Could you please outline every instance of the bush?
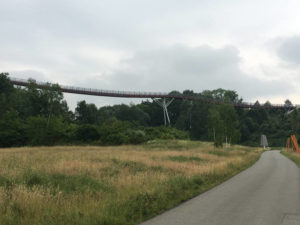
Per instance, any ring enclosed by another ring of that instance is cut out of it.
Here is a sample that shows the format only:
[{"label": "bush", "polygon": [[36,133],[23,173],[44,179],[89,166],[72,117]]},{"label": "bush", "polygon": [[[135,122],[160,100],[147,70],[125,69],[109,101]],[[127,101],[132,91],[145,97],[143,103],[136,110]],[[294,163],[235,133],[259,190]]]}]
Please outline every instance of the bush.
[{"label": "bush", "polygon": [[35,117],[31,117],[27,120],[26,133],[29,141],[28,142],[29,145],[54,145],[58,144],[65,143],[67,138],[67,132],[66,134],[67,127],[68,127],[66,123],[64,123],[61,117],[56,117],[48,118],[41,116],[37,116]]},{"label": "bush", "polygon": [[128,134],[125,132],[135,125],[133,123],[118,121],[116,120],[109,123],[106,123],[102,125],[99,129],[100,139],[99,143],[105,145],[113,145],[128,144],[130,143]]},{"label": "bush", "polygon": [[149,140],[160,139],[188,139],[189,137],[187,132],[178,130],[174,128],[166,127],[163,126],[159,127],[143,127],[135,123],[131,122],[116,121],[104,124],[99,128],[100,138],[99,144],[108,145],[132,144],[138,144],[143,143]]},{"label": "bush", "polygon": [[128,129],[126,132],[127,137],[128,135],[128,140],[130,144],[139,144],[147,141],[146,133],[144,131],[140,130],[138,130]]},{"label": "bush", "polygon": [[26,140],[24,133],[25,132],[24,127],[23,121],[18,117],[18,113],[15,111],[7,111],[3,116],[0,121],[0,147],[4,147],[21,146],[25,144]]},{"label": "bush", "polygon": [[76,140],[82,141],[85,142],[94,141],[98,140],[100,136],[96,126],[95,125],[85,124],[77,127],[75,132]]},{"label": "bush", "polygon": [[161,126],[162,127],[149,127],[145,128],[146,134],[148,140],[161,139],[189,139],[189,136],[187,132],[183,131],[173,128]]},{"label": "bush", "polygon": [[109,133],[109,134],[105,136],[100,139],[100,143],[104,145],[118,145],[125,144],[129,143],[128,138],[127,136],[122,133]]}]

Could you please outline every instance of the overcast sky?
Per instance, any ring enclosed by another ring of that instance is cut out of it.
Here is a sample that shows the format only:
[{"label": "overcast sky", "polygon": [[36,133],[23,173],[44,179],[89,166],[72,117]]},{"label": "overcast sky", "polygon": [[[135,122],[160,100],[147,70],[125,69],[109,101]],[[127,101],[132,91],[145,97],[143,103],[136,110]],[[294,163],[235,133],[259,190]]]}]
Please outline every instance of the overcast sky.
[{"label": "overcast sky", "polygon": [[[87,1],[67,0],[0,0],[0,72],[8,72],[14,77],[26,79],[30,77],[40,81],[46,81],[75,86],[114,90],[147,91],[155,91],[168,92],[174,90],[182,91],[188,89],[200,92],[206,89],[222,88],[236,90],[245,101],[264,101],[269,100],[273,103],[282,103],[288,98],[295,104],[300,104],[300,1],[294,0],[183,0],[91,0]],[[120,103],[128,103],[132,100],[118,98],[94,97],[67,94],[66,99],[73,110],[77,102],[84,99],[99,106]]]}]

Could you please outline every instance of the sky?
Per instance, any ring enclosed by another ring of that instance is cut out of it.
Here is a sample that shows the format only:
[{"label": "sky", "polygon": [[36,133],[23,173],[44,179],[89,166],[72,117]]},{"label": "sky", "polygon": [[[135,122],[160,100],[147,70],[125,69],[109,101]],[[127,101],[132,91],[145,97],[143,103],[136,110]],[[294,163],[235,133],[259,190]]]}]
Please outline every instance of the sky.
[{"label": "sky", "polygon": [[[8,72],[11,77],[26,79],[31,78],[65,85],[112,90],[133,91],[155,91],[164,92],[190,90],[198,92],[220,88],[234,90],[246,101],[269,101],[280,104],[289,99],[295,104],[300,104],[300,51],[300,1],[292,0],[183,0],[89,0],[85,1],[71,0],[0,0],[0,72]],[[78,101],[85,100],[98,106],[126,103],[137,103],[142,100],[64,94],[71,109],[75,108]]]}]

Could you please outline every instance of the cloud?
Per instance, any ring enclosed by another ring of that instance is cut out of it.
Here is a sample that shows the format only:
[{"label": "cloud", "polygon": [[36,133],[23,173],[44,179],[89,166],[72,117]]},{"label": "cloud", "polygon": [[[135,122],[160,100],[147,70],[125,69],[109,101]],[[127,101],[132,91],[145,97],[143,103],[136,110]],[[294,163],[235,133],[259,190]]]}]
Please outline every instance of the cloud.
[{"label": "cloud", "polygon": [[294,36],[292,37],[286,38],[279,47],[277,52],[279,57],[287,62],[295,64],[300,64],[300,36]]},{"label": "cloud", "polygon": [[262,96],[268,96],[286,93],[293,89],[287,82],[280,80],[266,80],[255,78],[244,72],[240,68],[241,59],[237,48],[233,46],[226,46],[222,48],[214,48],[207,45],[203,45],[198,47],[189,47],[182,45],[175,45],[167,48],[138,52],[131,58],[122,62],[127,66],[122,70],[114,71],[109,79],[111,84],[113,84],[115,88],[133,90],[139,91],[143,90],[148,91],[164,91],[166,92],[174,90],[182,91],[190,88],[196,92],[200,92],[207,89],[212,89],[221,88],[235,90],[241,95],[248,99],[259,98]]},{"label": "cloud", "polygon": [[[122,0],[91,0],[87,3],[79,0],[63,0],[58,3],[50,0],[29,0],[23,1],[11,0],[9,1],[0,1],[0,26],[1,30],[0,41],[0,70],[9,72],[15,76],[26,79],[30,77],[70,85],[104,89],[113,89],[143,91],[164,91],[192,89],[199,92],[205,89],[225,88],[235,90],[247,100],[267,98],[278,101],[279,97],[292,92],[298,102],[299,95],[291,85],[297,85],[300,81],[296,77],[299,73],[296,65],[300,60],[297,51],[299,37],[285,39],[277,53],[284,65],[277,65],[278,58],[268,57],[270,52],[264,48],[267,40],[285,35],[299,34],[300,26],[297,22],[300,18],[298,10],[300,3],[294,0],[287,3],[283,0],[270,4],[271,0],[235,1],[209,0],[198,1],[194,0],[185,1],[173,0],[158,1]],[[127,102],[132,100],[105,98],[95,98],[84,96],[73,96],[71,101],[76,103],[76,99],[87,99],[100,105]],[[289,80],[283,77],[289,75]]]},{"label": "cloud", "polygon": [[[70,77],[71,81],[61,78],[59,81],[54,78],[50,82],[62,82],[61,84],[92,88],[111,90],[132,91],[142,91],[169,92],[174,90],[183,91],[188,89],[198,92],[220,88],[234,90],[241,96],[247,100],[259,99],[271,97],[278,97],[293,92],[293,88],[288,82],[278,79],[265,80],[256,78],[246,73],[240,69],[240,64],[243,60],[239,54],[239,50],[233,46],[225,46],[222,48],[216,48],[206,45],[195,47],[189,47],[185,45],[174,45],[165,48],[161,48],[144,51],[138,51],[131,56],[120,61],[118,65],[113,64],[113,67],[108,68],[108,73],[93,74],[93,70],[97,68],[97,60],[88,61],[90,69],[88,76],[84,76],[80,78],[79,73],[74,70],[74,78]],[[98,97],[67,95],[66,96],[71,108],[74,109],[77,101],[86,100],[100,106],[111,104],[126,103],[134,102],[137,103],[141,100],[133,99],[127,99]],[[32,70],[25,71],[13,71],[12,76],[20,77],[22,73],[27,75],[25,76],[45,80],[45,76],[40,72]],[[83,59],[71,57],[72,64],[81,64],[87,59]],[[97,58],[98,55],[89,54],[91,58]],[[83,67],[79,72],[84,71]]]}]

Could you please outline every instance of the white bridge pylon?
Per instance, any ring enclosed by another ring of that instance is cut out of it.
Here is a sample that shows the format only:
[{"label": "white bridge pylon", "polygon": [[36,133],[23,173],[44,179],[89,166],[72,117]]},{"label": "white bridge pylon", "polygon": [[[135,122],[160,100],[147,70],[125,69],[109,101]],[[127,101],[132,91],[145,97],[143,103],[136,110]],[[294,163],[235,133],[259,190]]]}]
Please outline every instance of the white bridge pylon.
[{"label": "white bridge pylon", "polygon": [[166,98],[159,99],[155,98],[152,98],[154,102],[155,101],[158,104],[163,108],[164,118],[164,123],[166,127],[168,123],[169,126],[170,124],[170,119],[168,113],[167,107],[173,102],[174,98],[173,98],[170,100],[168,102]]}]

